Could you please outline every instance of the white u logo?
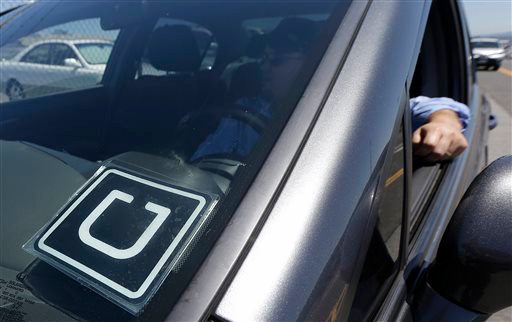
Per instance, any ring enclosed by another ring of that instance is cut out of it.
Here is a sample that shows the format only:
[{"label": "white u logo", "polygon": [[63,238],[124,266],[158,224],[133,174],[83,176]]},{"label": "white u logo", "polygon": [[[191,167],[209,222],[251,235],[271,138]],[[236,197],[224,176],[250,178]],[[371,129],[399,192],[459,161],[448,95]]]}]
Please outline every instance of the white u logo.
[{"label": "white u logo", "polygon": [[124,249],[120,249],[106,243],[92,236],[90,232],[90,229],[93,224],[108,207],[117,199],[130,204],[133,200],[135,198],[131,195],[118,190],[112,190],[107,196],[89,215],[80,226],[78,234],[82,242],[113,258],[120,259],[126,259],[134,257],[143,250],[159,228],[172,211],[168,208],[149,202],[145,205],[145,209],[149,211],[157,214],[148,227],[131,247]]}]

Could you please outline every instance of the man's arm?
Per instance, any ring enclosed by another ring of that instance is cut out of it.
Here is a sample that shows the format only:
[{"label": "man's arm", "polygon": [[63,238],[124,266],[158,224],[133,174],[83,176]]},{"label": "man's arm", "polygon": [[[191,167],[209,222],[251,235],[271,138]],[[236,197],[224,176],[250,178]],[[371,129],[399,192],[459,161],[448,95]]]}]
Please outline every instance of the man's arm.
[{"label": "man's arm", "polygon": [[459,155],[467,148],[468,144],[462,132],[468,124],[470,117],[468,106],[448,98],[430,98],[421,96],[414,98],[410,101],[414,130],[412,140],[415,155],[419,156],[430,162],[452,159]]}]

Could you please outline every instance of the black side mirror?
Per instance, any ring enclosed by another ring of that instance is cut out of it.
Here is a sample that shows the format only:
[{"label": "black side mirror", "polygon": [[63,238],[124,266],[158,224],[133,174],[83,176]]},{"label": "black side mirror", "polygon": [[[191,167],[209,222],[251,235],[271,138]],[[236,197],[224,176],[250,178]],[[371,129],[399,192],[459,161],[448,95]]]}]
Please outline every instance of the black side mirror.
[{"label": "black side mirror", "polygon": [[435,261],[429,269],[427,281],[430,286],[436,293],[467,310],[488,315],[512,305],[512,155],[498,159],[494,162],[475,178],[463,197],[450,222],[443,236]]}]

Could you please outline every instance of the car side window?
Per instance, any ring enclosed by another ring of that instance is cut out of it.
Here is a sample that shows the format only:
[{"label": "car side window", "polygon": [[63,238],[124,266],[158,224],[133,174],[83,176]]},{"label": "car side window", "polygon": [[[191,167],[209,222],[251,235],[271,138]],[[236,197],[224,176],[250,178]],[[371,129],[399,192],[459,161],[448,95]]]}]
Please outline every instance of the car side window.
[{"label": "car side window", "polygon": [[77,56],[71,48],[71,47],[65,44],[61,44],[57,43],[52,46],[52,59],[51,64],[54,65],[61,66],[65,66],[65,60],[68,59],[74,59],[78,61],[76,62],[80,62]]},{"label": "car side window", "polygon": [[[100,23],[100,17],[93,17],[87,19],[50,21],[46,20],[39,21],[32,29],[21,29],[0,46],[0,52],[7,51],[6,58],[1,60],[0,91],[0,103],[38,97],[75,90],[86,89],[96,86],[102,82],[104,73],[112,47],[116,41],[119,30],[103,30]],[[60,68],[63,66],[68,66],[73,68]],[[68,60],[66,65],[66,59],[74,59],[75,61]]]},{"label": "car side window", "polygon": [[383,299],[395,275],[399,269],[400,250],[404,212],[405,178],[404,126],[403,121],[394,137],[394,141],[387,161],[389,165],[382,189],[376,196],[378,205],[377,217],[359,281],[348,321],[365,321],[371,319],[378,305]]},{"label": "car side window", "polygon": [[[433,1],[422,41],[421,48],[416,65],[410,75],[409,97],[413,98],[418,96],[437,97],[448,97],[463,103],[467,103],[468,91],[468,86],[465,76],[465,57],[461,47],[457,45],[459,41],[457,18],[449,1]],[[442,178],[444,171],[449,165],[445,163],[426,163],[422,158],[413,156],[413,171],[411,184],[410,201],[409,227],[410,232],[409,236],[413,239],[425,216]]]},{"label": "car side window", "polygon": [[31,63],[38,64],[49,64],[50,62],[50,51],[51,45],[49,44],[42,44],[44,45],[39,45],[30,50],[27,54],[25,54],[21,60],[21,62]]}]

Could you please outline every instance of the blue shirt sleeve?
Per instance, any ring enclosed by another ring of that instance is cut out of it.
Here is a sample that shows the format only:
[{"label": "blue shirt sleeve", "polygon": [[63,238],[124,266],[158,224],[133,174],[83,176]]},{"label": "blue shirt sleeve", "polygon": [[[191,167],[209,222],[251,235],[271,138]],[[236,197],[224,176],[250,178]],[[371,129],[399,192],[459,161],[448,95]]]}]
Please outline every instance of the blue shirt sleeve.
[{"label": "blue shirt sleeve", "polygon": [[430,115],[435,112],[440,110],[447,109],[456,112],[464,130],[467,126],[470,120],[470,110],[465,104],[458,102],[450,98],[443,97],[439,98],[431,98],[424,96],[419,96],[414,98],[410,99],[410,106],[412,117],[412,125],[413,131],[428,122]]},{"label": "blue shirt sleeve", "polygon": [[[214,133],[210,134],[202,144],[198,148],[189,160],[194,161],[205,156],[225,153],[244,157],[249,154],[260,138],[260,134],[253,128],[249,125],[239,120],[233,118],[225,117],[220,120],[219,124]],[[242,98],[237,101],[238,105],[264,117],[270,118],[271,114],[270,109],[270,104],[258,97],[252,98]]]}]

